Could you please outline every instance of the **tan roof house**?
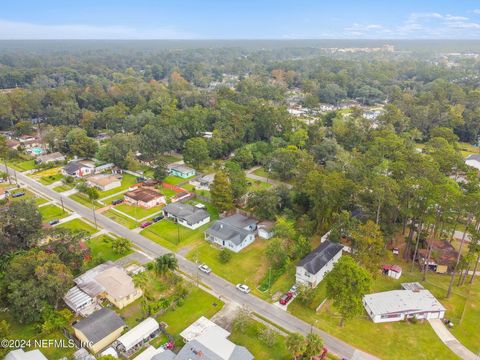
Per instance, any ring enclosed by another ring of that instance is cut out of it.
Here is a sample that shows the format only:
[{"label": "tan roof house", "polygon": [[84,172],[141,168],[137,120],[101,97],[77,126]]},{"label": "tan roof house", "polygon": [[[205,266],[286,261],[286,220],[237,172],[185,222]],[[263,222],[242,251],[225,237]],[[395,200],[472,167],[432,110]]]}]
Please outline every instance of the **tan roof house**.
[{"label": "tan roof house", "polygon": [[151,208],[166,203],[166,199],[165,199],[164,195],[157,191],[149,188],[142,187],[129,192],[125,193],[125,201],[133,205],[140,206],[146,208]]},{"label": "tan roof house", "polygon": [[79,289],[88,295],[93,298],[106,298],[114,305],[120,309],[130,304],[143,295],[142,290],[135,287],[132,279],[123,268],[116,265],[110,261],[95,267],[73,280]]},{"label": "tan roof house", "polygon": [[73,325],[74,332],[76,337],[87,346],[93,353],[97,353],[108,346],[118,338],[122,333],[125,327],[125,321],[113,311],[103,307],[86,318],[79,321]]},{"label": "tan roof house", "polygon": [[121,186],[121,183],[122,177],[118,175],[95,175],[87,178],[89,185],[97,188],[102,191],[105,191],[113,189]]}]

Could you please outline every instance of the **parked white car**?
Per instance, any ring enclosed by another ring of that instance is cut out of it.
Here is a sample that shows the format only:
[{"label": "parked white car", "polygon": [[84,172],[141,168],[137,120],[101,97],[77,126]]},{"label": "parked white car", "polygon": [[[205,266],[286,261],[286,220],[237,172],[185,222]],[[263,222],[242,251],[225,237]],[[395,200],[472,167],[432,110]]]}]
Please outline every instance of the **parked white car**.
[{"label": "parked white car", "polygon": [[205,264],[201,264],[203,265],[198,266],[198,269],[203,272],[207,274],[209,274],[213,271]]},{"label": "parked white car", "polygon": [[238,290],[246,294],[250,293],[251,290],[247,285],[243,284],[237,284],[236,287]]}]

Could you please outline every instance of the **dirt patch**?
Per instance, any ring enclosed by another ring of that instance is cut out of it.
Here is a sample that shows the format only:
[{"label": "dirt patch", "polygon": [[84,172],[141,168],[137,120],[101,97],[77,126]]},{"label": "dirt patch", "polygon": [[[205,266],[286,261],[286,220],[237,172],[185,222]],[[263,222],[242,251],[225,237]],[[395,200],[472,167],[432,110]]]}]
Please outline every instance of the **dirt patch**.
[{"label": "dirt patch", "polygon": [[238,313],[241,309],[241,306],[236,303],[230,302],[225,304],[223,308],[210,319],[219,326],[229,331],[233,330],[232,329],[233,323]]}]

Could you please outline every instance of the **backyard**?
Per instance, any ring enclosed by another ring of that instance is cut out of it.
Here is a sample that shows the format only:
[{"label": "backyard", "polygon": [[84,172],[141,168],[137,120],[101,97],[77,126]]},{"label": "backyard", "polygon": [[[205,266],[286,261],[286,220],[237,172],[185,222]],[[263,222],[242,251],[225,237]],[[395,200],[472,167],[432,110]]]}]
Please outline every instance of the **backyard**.
[{"label": "backyard", "polygon": [[109,196],[128,190],[129,187],[137,183],[136,177],[133,175],[127,173],[123,173],[122,176],[121,186],[110,190],[103,191],[99,191],[99,199],[102,199]]}]

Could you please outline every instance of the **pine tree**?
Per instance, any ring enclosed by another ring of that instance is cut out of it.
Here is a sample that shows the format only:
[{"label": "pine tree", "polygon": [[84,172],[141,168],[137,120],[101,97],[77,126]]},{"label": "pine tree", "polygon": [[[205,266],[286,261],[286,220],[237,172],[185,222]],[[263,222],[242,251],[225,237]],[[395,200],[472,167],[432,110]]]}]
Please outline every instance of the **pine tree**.
[{"label": "pine tree", "polygon": [[223,212],[229,210],[233,208],[233,194],[231,185],[225,171],[221,171],[216,174],[213,182],[211,186],[211,192],[212,202],[219,212]]}]

